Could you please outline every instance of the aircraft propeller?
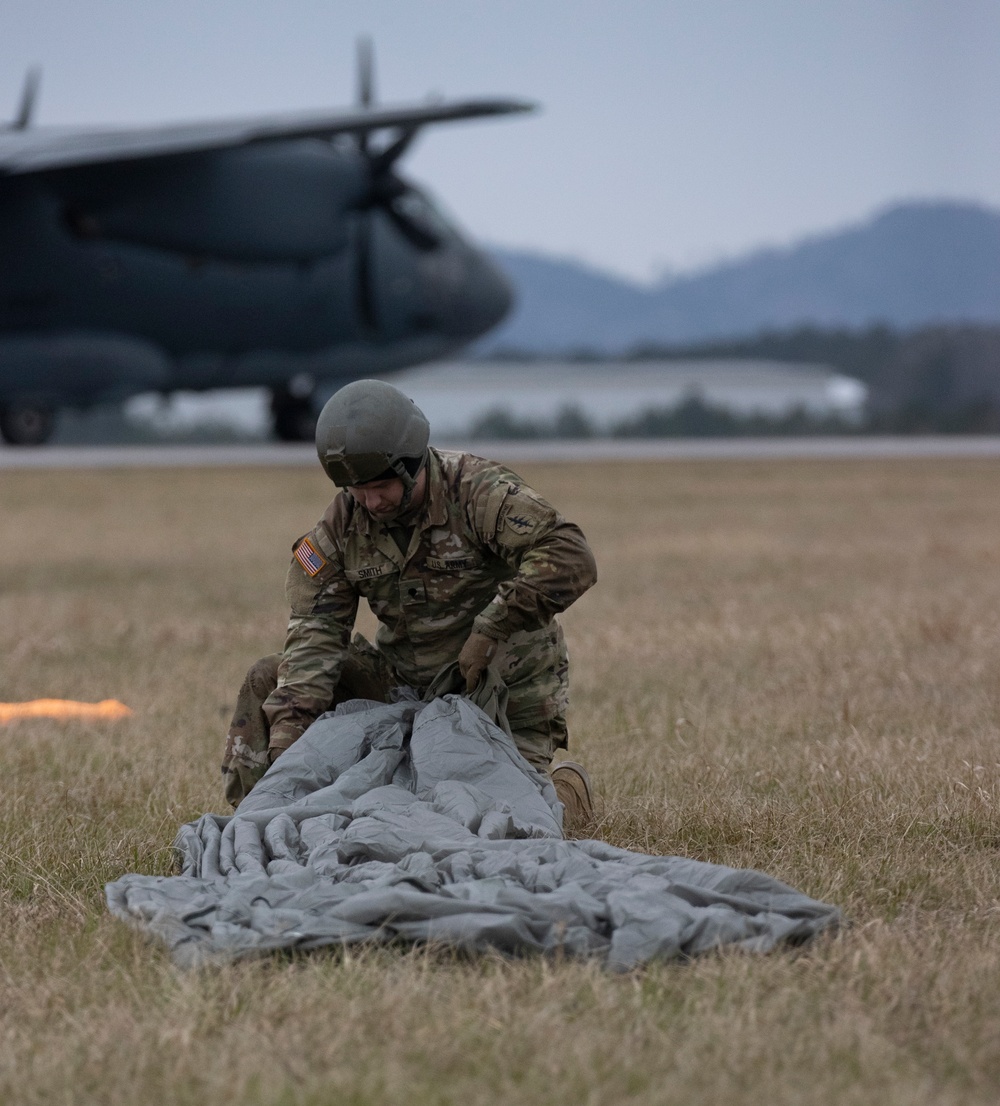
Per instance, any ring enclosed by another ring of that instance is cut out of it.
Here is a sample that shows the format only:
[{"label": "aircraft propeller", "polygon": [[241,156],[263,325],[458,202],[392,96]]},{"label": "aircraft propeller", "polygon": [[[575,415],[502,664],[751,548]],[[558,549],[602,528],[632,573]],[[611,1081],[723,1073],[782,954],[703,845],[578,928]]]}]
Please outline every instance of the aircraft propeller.
[{"label": "aircraft propeller", "polygon": [[357,54],[358,72],[357,76],[358,90],[357,102],[361,107],[368,108],[372,106],[374,101],[374,50],[372,38],[362,36],[357,43]]},{"label": "aircraft propeller", "polygon": [[40,85],[41,69],[36,66],[29,69],[26,75],[18,110],[12,122],[8,124],[0,126],[0,130],[24,130],[28,128],[32,119]]},{"label": "aircraft propeller", "polygon": [[[377,331],[378,323],[373,282],[373,261],[371,212],[376,209],[381,210],[405,238],[417,249],[429,251],[440,246],[440,238],[427,225],[417,222],[406,210],[406,199],[416,191],[392,169],[411,144],[419,131],[419,125],[402,128],[393,140],[380,149],[372,149],[369,131],[358,131],[356,135],[358,150],[366,159],[368,170],[368,188],[365,197],[355,206],[361,217],[358,224],[356,274],[358,311],[367,330]],[[374,53],[371,39],[363,38],[358,40],[357,53],[358,70],[357,85],[357,102],[362,109],[372,108],[375,103]]]}]

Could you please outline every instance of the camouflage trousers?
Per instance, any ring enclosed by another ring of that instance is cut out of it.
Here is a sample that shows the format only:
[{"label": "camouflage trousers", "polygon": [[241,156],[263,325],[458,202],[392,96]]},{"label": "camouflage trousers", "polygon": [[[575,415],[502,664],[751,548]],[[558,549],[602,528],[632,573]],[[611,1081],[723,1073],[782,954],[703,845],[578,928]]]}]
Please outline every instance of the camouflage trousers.
[{"label": "camouflage trousers", "polygon": [[[269,765],[269,725],[262,706],[277,686],[280,654],[272,654],[261,659],[251,666],[238,693],[235,710],[226,740],[222,769],[226,800],[235,808],[265,773]],[[328,710],[350,699],[368,699],[381,702],[389,701],[390,693],[402,683],[382,654],[361,635],[356,635]],[[565,716],[565,669],[554,675],[559,684],[558,710],[552,715],[552,696],[548,697],[549,708],[536,718],[525,717],[524,712],[509,717],[513,739],[522,755],[539,771],[548,771],[555,749],[567,747],[567,734]]]}]

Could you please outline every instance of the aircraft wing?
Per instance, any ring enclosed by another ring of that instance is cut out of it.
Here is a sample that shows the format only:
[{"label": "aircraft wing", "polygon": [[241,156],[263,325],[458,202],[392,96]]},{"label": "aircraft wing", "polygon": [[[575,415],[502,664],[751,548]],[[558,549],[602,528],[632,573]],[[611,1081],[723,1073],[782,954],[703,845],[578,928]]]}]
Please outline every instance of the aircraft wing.
[{"label": "aircraft wing", "polygon": [[429,124],[534,110],[535,105],[525,101],[501,99],[482,99],[416,106],[371,108],[342,113],[312,112],[257,117],[248,119],[159,126],[133,129],[24,128],[0,131],[0,175],[21,175],[86,166],[106,165],[138,160],[160,158],[300,138],[330,138],[340,134],[366,133],[387,128],[410,130]]}]

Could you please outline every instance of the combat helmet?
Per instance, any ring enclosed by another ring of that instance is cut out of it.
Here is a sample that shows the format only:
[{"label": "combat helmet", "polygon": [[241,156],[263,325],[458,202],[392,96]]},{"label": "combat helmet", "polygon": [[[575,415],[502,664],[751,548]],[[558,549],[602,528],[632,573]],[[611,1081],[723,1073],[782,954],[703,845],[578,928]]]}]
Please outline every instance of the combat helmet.
[{"label": "combat helmet", "polygon": [[390,384],[376,380],[359,380],[342,387],[327,401],[317,420],[316,443],[320,463],[331,480],[340,487],[361,485],[369,481],[399,476],[409,494],[415,478],[426,461],[429,436],[429,422],[413,402]]}]

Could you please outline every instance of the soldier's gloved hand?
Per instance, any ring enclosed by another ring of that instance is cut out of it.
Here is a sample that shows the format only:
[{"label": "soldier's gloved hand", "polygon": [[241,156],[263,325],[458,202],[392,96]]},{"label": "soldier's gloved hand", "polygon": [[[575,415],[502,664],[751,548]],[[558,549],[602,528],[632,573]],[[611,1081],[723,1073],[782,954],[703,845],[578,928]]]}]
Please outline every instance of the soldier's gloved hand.
[{"label": "soldier's gloved hand", "polygon": [[273,764],[276,759],[294,743],[299,735],[285,732],[279,732],[271,734],[268,747],[268,765]]},{"label": "soldier's gloved hand", "polygon": [[495,640],[481,633],[473,632],[469,636],[460,653],[458,659],[459,669],[466,682],[466,692],[473,692],[483,672],[496,654],[499,643]]}]

